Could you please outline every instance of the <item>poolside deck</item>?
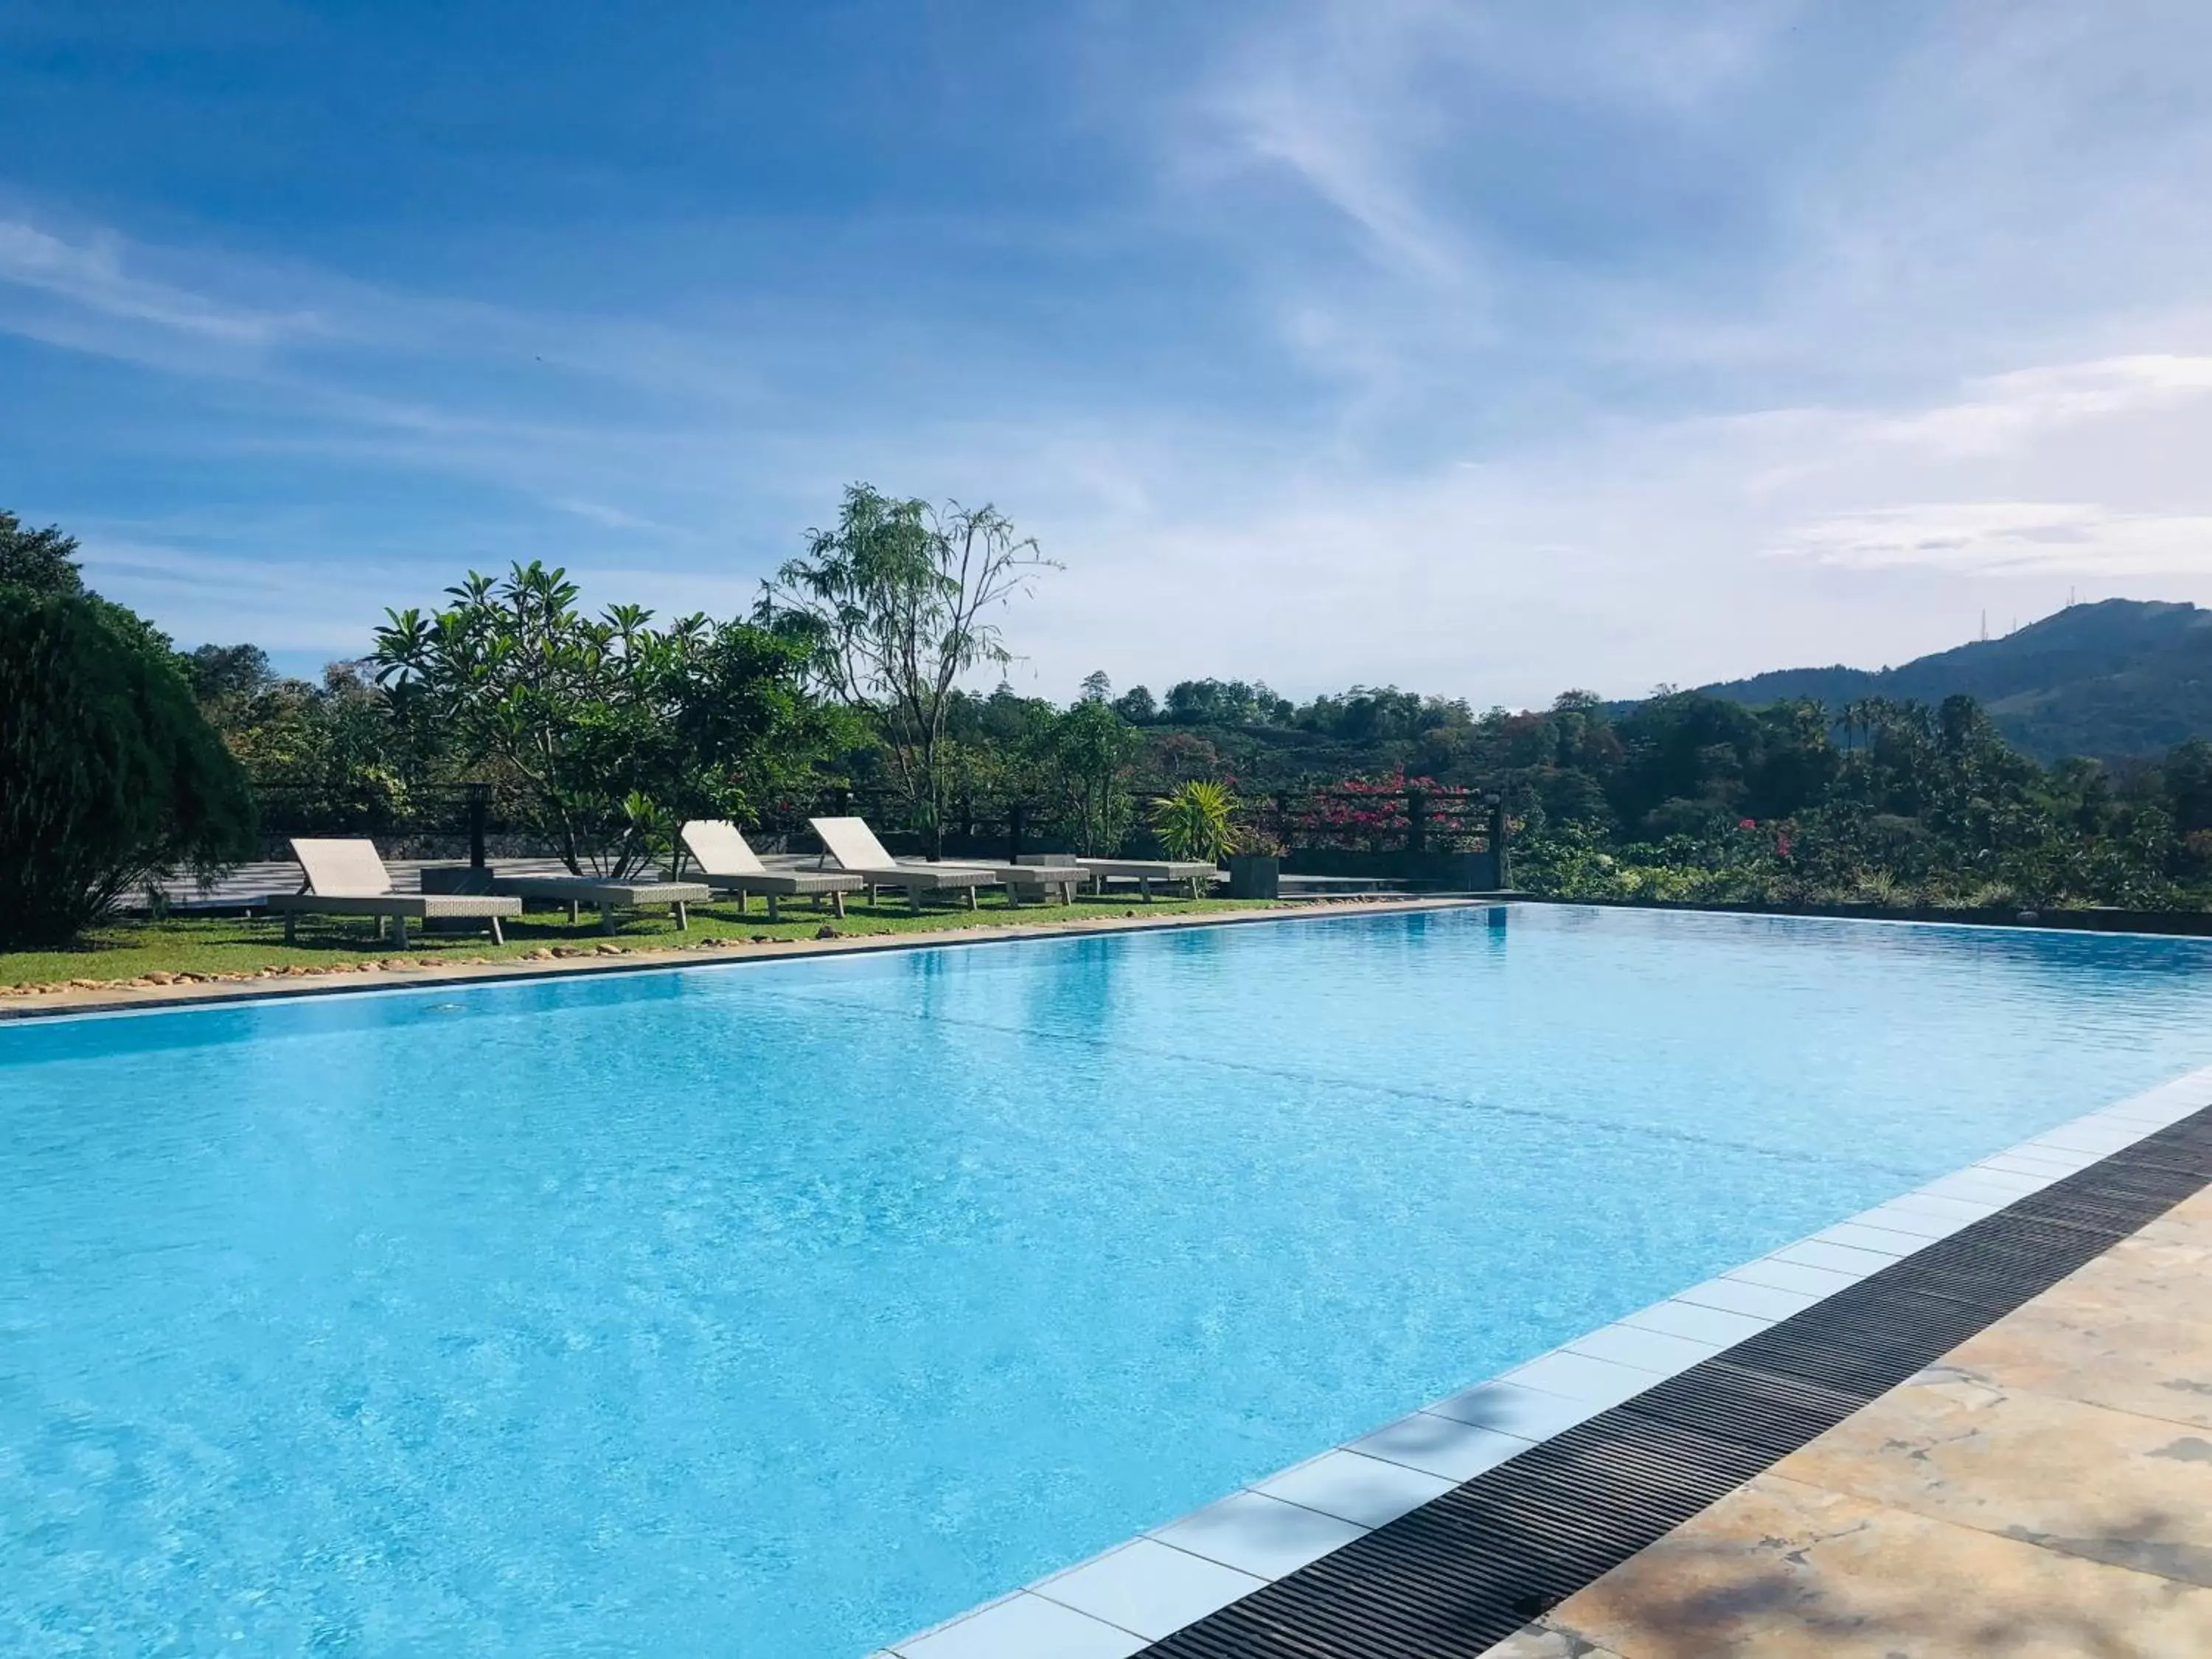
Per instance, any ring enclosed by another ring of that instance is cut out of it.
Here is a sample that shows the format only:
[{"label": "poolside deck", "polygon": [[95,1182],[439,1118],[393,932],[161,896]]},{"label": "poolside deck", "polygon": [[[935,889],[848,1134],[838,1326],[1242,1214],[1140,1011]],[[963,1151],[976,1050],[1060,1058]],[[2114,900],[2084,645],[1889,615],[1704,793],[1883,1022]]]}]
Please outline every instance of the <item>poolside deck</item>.
[{"label": "poolside deck", "polygon": [[[231,911],[257,908],[262,897],[300,891],[304,874],[297,860],[289,859],[251,861],[229,867],[206,884],[184,874],[159,878],[148,884],[173,909],[182,913]],[[451,859],[396,859],[385,861],[395,893],[421,892],[424,868],[453,866],[457,861]],[[562,876],[570,873],[560,859],[547,857],[494,860],[490,864],[498,874],[518,876]],[[119,908],[125,912],[144,911],[145,894],[126,895]]]},{"label": "poolside deck", "polygon": [[2212,1651],[2212,1106],[2168,1110],[2147,1097],[2136,1139],[2127,1103],[2106,1117],[2116,1150],[1439,1496],[1337,1551],[1155,1642],[1120,1649],[1152,1659],[1951,1659],[1952,1655],[2155,1659]]},{"label": "poolside deck", "polygon": [[[1724,1656],[2158,1659],[2212,1651],[2212,1071],[2203,1071],[2074,1121],[1330,1454],[889,1650],[907,1659],[1716,1659]],[[1778,1291],[1798,1310],[1751,1316]]]},{"label": "poolside deck", "polygon": [[1709,1659],[1717,1656],[1887,1659],[1900,1655],[2164,1656],[2212,1653],[2212,1193],[2190,1199],[1574,1595],[1522,1632],[1489,1650],[1487,1659]]},{"label": "poolside deck", "polygon": [[[185,876],[165,878],[150,884],[173,909],[185,913],[231,911],[254,908],[264,895],[297,891],[301,881],[301,867],[289,859],[250,862],[231,868],[204,886]],[[1285,874],[1281,879],[1282,896],[1287,898],[1405,894],[1408,884],[1402,881],[1377,878]],[[428,867],[453,867],[453,859],[397,859],[386,861],[397,892],[420,891],[422,871]],[[558,859],[501,857],[489,862],[498,874],[508,876],[561,876],[569,872]],[[820,864],[812,854],[763,854],[763,861],[770,870],[812,871]],[[1111,884],[1116,893],[1138,891],[1135,878],[1117,878]],[[123,907],[126,911],[144,909],[144,895],[128,896]],[[1217,878],[1217,884],[1226,884],[1225,872]]]}]

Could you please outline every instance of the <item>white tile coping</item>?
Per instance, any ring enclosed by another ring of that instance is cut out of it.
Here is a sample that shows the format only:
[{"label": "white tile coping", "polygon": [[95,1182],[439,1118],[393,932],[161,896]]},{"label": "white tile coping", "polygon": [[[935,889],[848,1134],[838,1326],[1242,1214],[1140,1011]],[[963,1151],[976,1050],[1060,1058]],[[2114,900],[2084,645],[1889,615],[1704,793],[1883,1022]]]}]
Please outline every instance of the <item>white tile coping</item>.
[{"label": "white tile coping", "polygon": [[1924,1247],[2212,1103],[2212,1066],[2068,1122],[1640,1310],[1097,1556],[889,1646],[871,1659],[1126,1659],[1154,1642],[1336,1549],[1544,1440],[1680,1372]]}]

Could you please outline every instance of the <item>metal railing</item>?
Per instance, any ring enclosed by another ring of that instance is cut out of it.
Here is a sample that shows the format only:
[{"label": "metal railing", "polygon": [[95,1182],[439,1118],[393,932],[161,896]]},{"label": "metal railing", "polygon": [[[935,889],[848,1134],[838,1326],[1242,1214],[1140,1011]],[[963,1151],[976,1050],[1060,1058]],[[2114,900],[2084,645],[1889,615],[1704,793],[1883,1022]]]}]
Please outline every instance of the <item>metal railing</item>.
[{"label": "metal railing", "polygon": [[1498,796],[1457,789],[1337,787],[1325,789],[1276,793],[1261,798],[1251,815],[1261,828],[1291,849],[1425,853],[1489,851],[1504,838],[1504,810]]}]

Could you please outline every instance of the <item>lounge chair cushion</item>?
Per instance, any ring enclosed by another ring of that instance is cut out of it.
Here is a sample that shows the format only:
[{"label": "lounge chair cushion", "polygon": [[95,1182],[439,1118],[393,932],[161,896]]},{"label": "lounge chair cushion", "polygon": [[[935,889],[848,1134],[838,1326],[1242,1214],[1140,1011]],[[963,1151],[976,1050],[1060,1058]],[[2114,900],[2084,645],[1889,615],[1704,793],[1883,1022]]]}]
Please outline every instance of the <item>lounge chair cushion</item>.
[{"label": "lounge chair cushion", "polygon": [[632,881],[561,875],[495,875],[491,881],[495,891],[525,896],[635,908],[647,904],[705,902],[710,896],[707,886],[698,883],[651,880]]},{"label": "lounge chair cushion", "polygon": [[520,914],[520,898],[480,894],[447,895],[395,892],[388,872],[371,842],[364,838],[293,838],[290,843],[304,871],[310,891],[300,894],[268,896],[264,908],[276,913],[398,916],[410,919],[499,917]]},{"label": "lounge chair cushion", "polygon": [[883,871],[897,869],[900,862],[884,848],[863,818],[825,817],[810,818],[809,823],[830,857],[846,869],[856,871]]},{"label": "lounge chair cushion", "polygon": [[1146,878],[1180,880],[1210,878],[1218,872],[1218,866],[1206,861],[1169,860],[1122,860],[1083,857],[1072,860],[1093,874],[1131,878]]},{"label": "lounge chair cushion", "polygon": [[708,886],[727,891],[797,896],[857,891],[866,884],[862,877],[842,871],[768,871],[757,875],[720,875],[702,872],[702,879]]},{"label": "lounge chair cushion", "polygon": [[766,873],[765,867],[736,827],[726,820],[695,820],[685,823],[680,832],[684,844],[702,872],[709,877],[759,875]]},{"label": "lounge chair cushion", "polygon": [[1000,884],[1013,866],[987,860],[970,860],[954,859],[935,861],[897,859],[885,849],[864,821],[856,817],[814,817],[808,823],[823,842],[827,853],[842,869],[869,873],[896,872],[939,888]]},{"label": "lounge chair cushion", "polygon": [[842,870],[865,877],[871,885],[918,890],[965,890],[1003,884],[998,868],[952,862],[902,861],[890,855],[861,819],[846,817],[813,817],[808,823],[824,844],[825,856],[834,860]]},{"label": "lounge chair cushion", "polygon": [[289,842],[305,872],[309,891],[322,896],[371,896],[392,893],[394,885],[372,842],[364,838],[325,839],[295,837]]}]

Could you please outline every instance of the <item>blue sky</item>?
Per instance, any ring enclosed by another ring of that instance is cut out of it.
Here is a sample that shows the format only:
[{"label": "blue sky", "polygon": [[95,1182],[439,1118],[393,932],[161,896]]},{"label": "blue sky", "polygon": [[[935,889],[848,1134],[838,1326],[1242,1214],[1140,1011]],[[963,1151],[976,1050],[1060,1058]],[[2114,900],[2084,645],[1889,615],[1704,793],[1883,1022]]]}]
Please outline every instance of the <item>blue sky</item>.
[{"label": "blue sky", "polygon": [[94,581],[191,641],[254,639],[297,665],[361,650],[384,605],[425,602],[465,568],[542,556],[577,571],[592,599],[732,612],[855,478],[899,492],[996,502],[1066,565],[1009,620],[1020,687],[1063,697],[1095,666],[1123,685],[1209,673],[1262,678],[1292,693],[1383,681],[1518,705],[1576,684],[1620,694],[1799,662],[1896,660],[2052,610],[2069,593],[2212,599],[2212,225],[2200,181],[2212,175],[2212,9],[2193,0],[1454,4],[1431,0],[720,4],[13,3],[0,17],[0,505],[82,535]]}]

